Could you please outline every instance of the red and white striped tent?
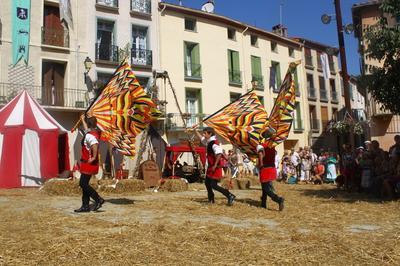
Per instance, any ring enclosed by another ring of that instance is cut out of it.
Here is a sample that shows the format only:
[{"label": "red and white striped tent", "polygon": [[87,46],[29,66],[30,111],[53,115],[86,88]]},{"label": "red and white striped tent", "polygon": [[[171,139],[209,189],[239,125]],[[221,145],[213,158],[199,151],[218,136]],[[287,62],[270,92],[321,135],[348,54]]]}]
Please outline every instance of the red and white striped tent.
[{"label": "red and white striped tent", "polygon": [[0,110],[0,188],[11,188],[27,186],[40,186],[44,180],[55,177],[62,171],[69,168],[68,139],[67,131],[24,90]]}]

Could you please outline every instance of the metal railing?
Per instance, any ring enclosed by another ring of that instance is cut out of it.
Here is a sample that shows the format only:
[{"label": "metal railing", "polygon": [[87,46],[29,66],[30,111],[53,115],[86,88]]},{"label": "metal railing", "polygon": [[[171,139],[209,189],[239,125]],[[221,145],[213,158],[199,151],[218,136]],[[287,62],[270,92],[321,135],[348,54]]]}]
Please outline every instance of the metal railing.
[{"label": "metal railing", "polygon": [[110,7],[118,8],[119,5],[118,0],[96,0],[96,4],[102,5]]},{"label": "metal railing", "polygon": [[335,65],[333,61],[329,61],[329,67],[331,72],[335,73]]},{"label": "metal railing", "polygon": [[71,108],[84,109],[88,108],[89,100],[89,96],[87,90],[74,89],[68,88],[48,88],[43,86],[31,85],[27,84],[7,83],[0,83],[0,105],[6,104],[14,98],[20,91],[25,90],[35,99],[39,102],[38,103],[46,107],[50,107],[50,106]]},{"label": "metal railing", "polygon": [[255,87],[256,90],[263,90],[264,86],[263,80],[263,76],[261,75],[252,74],[252,82],[255,81],[257,82],[257,85]]},{"label": "metal railing", "polygon": [[319,131],[320,127],[319,120],[317,119],[311,119],[310,122],[310,126],[313,131]]},{"label": "metal railing", "polygon": [[57,29],[46,27],[42,27],[42,44],[54,46],[65,47],[69,47],[69,31],[66,29]]},{"label": "metal railing", "polygon": [[308,87],[308,98],[311,99],[316,99],[317,97],[316,93],[316,89],[314,88]]},{"label": "metal railing", "polygon": [[186,122],[187,127],[191,127],[198,124],[201,129],[204,125],[202,122],[203,119],[209,115],[205,114],[198,114],[184,113],[182,116],[178,113],[168,113],[167,115],[166,124],[166,128],[169,130],[184,130],[184,127],[183,118]]},{"label": "metal railing", "polygon": [[119,57],[118,46],[109,44],[96,43],[95,46],[95,58],[96,60],[100,60],[118,63],[119,61]]},{"label": "metal railing", "polygon": [[336,90],[332,91],[331,92],[331,100],[332,102],[336,102],[337,104],[338,100],[338,95]]},{"label": "metal railing", "polygon": [[324,100],[327,101],[328,99],[327,90],[320,90],[320,100]]},{"label": "metal railing", "polygon": [[230,84],[234,84],[241,85],[242,84],[241,75],[241,71],[235,70],[233,70],[229,69],[228,72],[229,78],[229,82]]},{"label": "metal railing", "polygon": [[201,64],[197,64],[185,62],[184,64],[185,72],[185,78],[200,79],[202,78],[201,68]]},{"label": "metal railing", "polygon": [[152,52],[151,50],[147,50],[132,48],[131,51],[131,60],[132,64],[139,65],[152,66]]},{"label": "metal railing", "polygon": [[306,56],[305,57],[305,64],[306,66],[310,66],[313,67],[313,57],[310,55]]},{"label": "metal railing", "polygon": [[300,119],[293,119],[292,126],[293,124],[293,129],[297,131],[303,130],[304,129],[302,120]]},{"label": "metal railing", "polygon": [[131,0],[131,11],[139,12],[142,13],[151,14],[151,1],[149,0]]}]

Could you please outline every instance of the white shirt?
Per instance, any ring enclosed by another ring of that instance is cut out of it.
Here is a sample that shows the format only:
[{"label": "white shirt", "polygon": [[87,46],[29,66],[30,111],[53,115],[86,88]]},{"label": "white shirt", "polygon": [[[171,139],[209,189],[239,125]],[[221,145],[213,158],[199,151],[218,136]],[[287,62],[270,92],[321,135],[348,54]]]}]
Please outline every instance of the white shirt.
[{"label": "white shirt", "polygon": [[295,151],[294,152],[291,156],[290,159],[293,165],[296,166],[298,165],[300,161],[300,157],[298,153]]},{"label": "white shirt", "polygon": [[[214,143],[212,147],[213,150],[215,155],[220,154],[224,153],[223,152],[223,150],[221,146],[217,144]],[[207,141],[204,136],[203,138],[202,136],[201,140],[202,144],[206,146],[207,146],[209,142],[213,141],[217,141],[216,136],[211,136]]]},{"label": "white shirt", "polygon": [[90,147],[94,145],[99,143],[95,136],[89,133],[88,132],[85,136],[84,143],[86,149],[89,150],[90,150]]},{"label": "white shirt", "polygon": [[264,151],[264,147],[262,145],[258,144],[256,147],[257,153],[261,151]]}]

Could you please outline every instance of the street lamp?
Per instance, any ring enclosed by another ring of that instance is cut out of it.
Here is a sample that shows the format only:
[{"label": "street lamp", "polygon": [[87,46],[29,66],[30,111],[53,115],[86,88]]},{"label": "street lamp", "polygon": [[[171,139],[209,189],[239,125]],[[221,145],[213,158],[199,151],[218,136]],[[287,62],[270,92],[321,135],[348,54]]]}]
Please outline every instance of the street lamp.
[{"label": "street lamp", "polygon": [[85,70],[85,75],[87,75],[91,68],[93,64],[93,61],[88,57],[87,56],[84,62]]},{"label": "street lamp", "polygon": [[257,80],[253,77],[251,82],[252,86],[252,89],[256,89],[258,86],[258,80]]},{"label": "street lamp", "polygon": [[[346,110],[349,115],[352,116],[351,106],[349,94],[349,78],[347,70],[346,56],[344,39],[343,30],[347,33],[354,28],[351,24],[347,25],[343,28],[340,1],[341,0],[334,0],[335,8],[335,15],[330,15],[324,14],[321,18],[322,23],[329,24],[333,16],[335,16],[336,20],[338,36],[339,47],[341,66],[341,70],[343,82],[344,91],[345,105]],[[352,131],[350,131],[350,143],[354,148],[354,136]]]}]

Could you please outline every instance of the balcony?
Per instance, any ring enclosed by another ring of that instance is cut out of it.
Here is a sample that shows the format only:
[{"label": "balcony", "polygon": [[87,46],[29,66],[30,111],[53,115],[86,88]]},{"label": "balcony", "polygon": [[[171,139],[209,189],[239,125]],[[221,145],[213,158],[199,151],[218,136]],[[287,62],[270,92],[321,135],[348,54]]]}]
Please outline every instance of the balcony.
[{"label": "balcony", "polygon": [[374,98],[371,98],[370,103],[370,108],[371,116],[376,117],[381,117],[394,115],[388,110],[384,110],[383,108],[383,105],[375,100]]},{"label": "balcony", "polygon": [[146,66],[151,68],[152,64],[152,52],[151,50],[147,50],[132,48],[131,51],[131,61],[132,65],[141,66]]},{"label": "balcony", "polygon": [[312,131],[315,132],[319,132],[320,128],[319,120],[317,119],[311,119],[310,122],[310,126]]},{"label": "balcony", "polygon": [[131,0],[131,12],[130,10],[131,16],[136,16],[134,15],[149,17],[151,16],[151,0]]},{"label": "balcony", "polygon": [[305,63],[306,69],[307,67],[312,69],[314,68],[313,63],[313,57],[310,55],[306,55],[305,58]]},{"label": "balcony", "polygon": [[252,74],[252,83],[255,82],[256,82],[257,85],[256,85],[254,89],[263,91],[264,90],[263,77],[264,76],[260,75]]},{"label": "balcony", "polygon": [[311,100],[316,100],[317,98],[316,93],[316,89],[314,88],[308,87],[308,99]]},{"label": "balcony", "polygon": [[197,64],[185,62],[184,64],[185,78],[185,79],[189,80],[200,81],[202,80],[201,65],[202,64]]},{"label": "balcony", "polygon": [[326,90],[320,90],[320,101],[322,101],[327,102],[328,100],[328,94]]},{"label": "balcony", "polygon": [[292,123],[293,127],[293,130],[296,132],[302,132],[304,130],[303,123],[301,119],[294,119]]},{"label": "balcony", "polygon": [[242,84],[241,75],[241,71],[235,70],[228,69],[229,81],[229,85],[237,86],[241,86]]},{"label": "balcony", "polygon": [[118,0],[96,0],[96,8],[100,8],[103,9],[103,8],[109,11],[118,11],[118,9],[119,5]]},{"label": "balcony", "polygon": [[113,45],[109,44],[97,43],[95,45],[95,55],[96,63],[101,63],[117,65],[119,63],[119,59],[118,46]]},{"label": "balcony", "polygon": [[167,115],[166,126],[167,130],[172,131],[178,131],[183,130],[185,129],[183,119],[186,123],[187,127],[191,127],[195,125],[199,124],[200,129],[204,127],[204,125],[202,122],[203,119],[209,115],[203,114],[198,114],[184,113],[182,116],[178,113],[168,113]]},{"label": "balcony", "polygon": [[0,83],[0,105],[5,105],[15,97],[20,91],[25,90],[35,99],[43,106],[48,108],[51,107],[66,108],[70,109],[85,110],[88,106],[89,102],[87,90],[72,89],[68,88],[64,88],[60,90],[51,91],[49,90],[45,90],[45,87],[41,86],[37,86],[24,84],[8,83]]},{"label": "balcony", "polygon": [[331,102],[334,103],[338,103],[338,95],[336,91],[335,89],[335,91],[331,91]]},{"label": "balcony", "polygon": [[42,44],[47,45],[66,48],[69,47],[69,31],[65,29],[56,29],[48,27],[42,27]]}]

